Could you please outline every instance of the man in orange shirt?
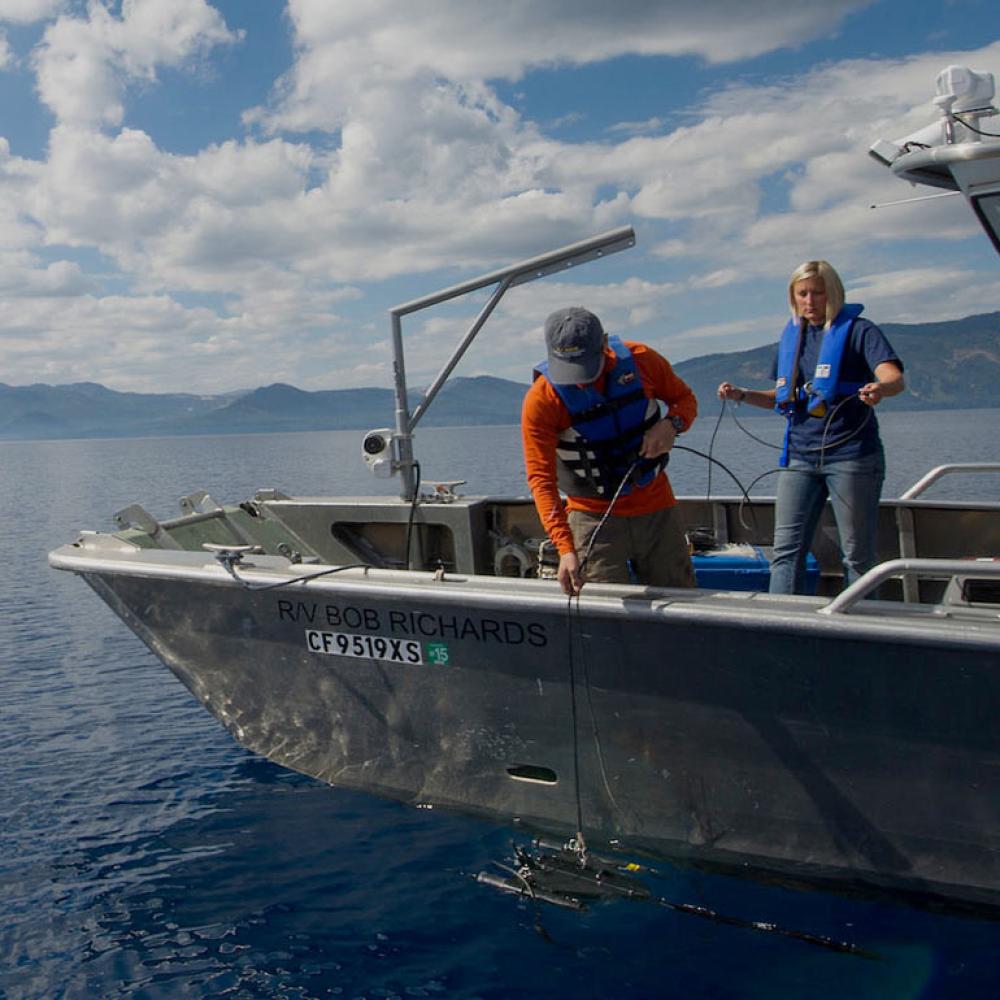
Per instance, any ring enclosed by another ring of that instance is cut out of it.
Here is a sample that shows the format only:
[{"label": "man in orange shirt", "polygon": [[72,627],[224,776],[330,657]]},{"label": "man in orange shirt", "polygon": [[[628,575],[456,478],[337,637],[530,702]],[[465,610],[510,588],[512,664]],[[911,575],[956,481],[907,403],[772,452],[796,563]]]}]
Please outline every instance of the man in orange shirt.
[{"label": "man in orange shirt", "polygon": [[[567,595],[578,594],[586,580],[621,583],[636,582],[654,586],[694,587],[695,581],[686,539],[675,509],[676,500],[663,468],[677,434],[689,429],[697,413],[697,402],[689,386],[674,373],[668,361],[648,346],[607,336],[598,318],[587,310],[567,307],[550,315],[545,324],[547,359],[535,369],[535,379],[525,398],[522,414],[522,432],[528,483],[545,530],[560,554],[558,580]],[[668,405],[667,415],[662,418],[657,399]],[[567,495],[565,506],[559,489]]]}]

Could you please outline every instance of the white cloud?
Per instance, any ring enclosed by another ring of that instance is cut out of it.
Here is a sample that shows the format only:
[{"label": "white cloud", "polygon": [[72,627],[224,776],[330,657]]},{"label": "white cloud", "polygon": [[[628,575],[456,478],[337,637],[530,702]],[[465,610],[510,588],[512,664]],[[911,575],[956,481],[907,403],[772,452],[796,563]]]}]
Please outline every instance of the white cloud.
[{"label": "white cloud", "polygon": [[304,190],[312,155],[307,147],[275,140],[264,143],[225,143],[189,157],[164,154],[143,131],[125,129],[110,137],[88,129],[59,125],[51,133],[48,165],[27,201],[34,217],[44,225],[50,242],[95,246],[148,285],[224,291],[232,288],[233,271],[266,259],[277,265],[305,254],[295,220],[305,229]]},{"label": "white cloud", "polygon": [[[270,326],[266,321],[286,318],[274,312],[269,316],[254,313],[226,316],[203,306],[186,307],[168,296],[72,294],[61,298],[41,286],[36,274],[36,290],[19,289],[16,308],[0,310],[0,342],[3,346],[6,380],[60,382],[95,380],[113,388],[146,391],[178,390],[220,392],[237,387],[251,387],[265,381],[290,381],[316,388],[353,385],[348,374],[342,382],[335,377],[348,351],[345,336],[328,335],[321,344],[312,342],[309,330]],[[63,264],[54,266],[56,276],[69,269]],[[0,301],[8,299],[8,289],[0,286]],[[301,323],[301,311],[289,313]],[[302,379],[305,371],[312,371],[313,378]]]},{"label": "white cloud", "polygon": [[779,331],[787,316],[776,313],[774,315],[717,323],[709,323],[685,329],[671,338],[672,348],[678,358],[688,358],[701,355],[742,349],[775,342]]},{"label": "white cloud", "polygon": [[[870,231],[876,220],[860,218],[863,186],[893,191],[898,183],[873,164],[865,175],[864,147],[873,134],[862,136],[856,122],[895,111],[903,121],[915,102],[891,92],[903,79],[926,105],[931,58],[874,69],[866,63],[832,65],[780,86],[731,88],[707,101],[699,121],[658,137],[645,136],[620,142],[573,144],[548,140],[480,83],[421,76],[426,68],[467,74],[470,46],[483,44],[493,22],[479,27],[444,3],[380,30],[376,10],[352,13],[333,5],[292,4],[302,52],[294,76],[307,76],[315,61],[345,89],[323,105],[329,111],[344,101],[341,146],[328,159],[326,183],[309,189],[306,178],[325,161],[304,144],[233,142],[186,159],[162,154],[145,134],[127,130],[107,140],[62,125],[53,132],[50,168],[39,212],[55,240],[95,242],[126,266],[142,270],[150,288],[175,285],[219,290],[239,271],[256,283],[269,264],[329,280],[367,281],[460,263],[474,269],[619,224],[637,216],[675,224],[684,237],[660,245],[655,252],[676,257],[707,252],[718,259],[708,274],[731,270],[720,243],[729,239],[731,256],[751,246],[760,269],[768,257],[761,246],[788,248],[819,223],[835,241],[860,225]],[[789,210],[761,212],[762,183],[785,172]],[[160,53],[133,46],[132,64],[142,66],[191,48],[191,30]],[[449,45],[418,45],[446,9],[457,18]],[[144,4],[122,19],[136,39],[149,37],[149,26],[138,18]],[[111,20],[100,14],[89,23],[62,22],[98,40],[110,34],[90,27]],[[365,53],[366,64],[333,58],[343,44]],[[286,93],[286,115],[305,114],[306,102]],[[600,47],[636,46],[626,28],[617,40],[601,39]],[[388,57],[404,35],[410,51],[396,60]],[[963,217],[952,233],[966,236],[972,225]],[[596,192],[617,187],[617,196],[599,202]],[[117,63],[108,52],[105,69]],[[453,44],[467,33],[467,46]]]},{"label": "white cloud", "polygon": [[928,322],[995,310],[1000,302],[1000,279],[986,274],[973,275],[965,269],[953,267],[913,268],[866,275],[851,283],[848,293],[866,304],[866,313],[874,316],[892,316],[895,322]]},{"label": "white cloud", "polygon": [[667,125],[661,117],[653,117],[644,121],[627,121],[619,122],[611,126],[608,131],[612,133],[635,135],[654,133],[661,133]]},{"label": "white cloud", "polygon": [[[381,69],[375,75],[377,95],[356,94],[326,191],[332,219],[340,204],[366,205],[353,213],[360,240],[364,231],[382,236],[385,219],[394,221],[393,250],[362,278],[454,260],[484,263],[506,257],[506,220],[522,235],[537,230],[537,246],[608,227],[636,217],[670,224],[679,236],[658,243],[653,252],[665,258],[705,256],[712,271],[732,270],[741,255],[751,253],[756,273],[784,272],[789,258],[815,253],[815,243],[827,239],[826,254],[854,253],[859,232],[883,241],[968,237],[975,227],[961,206],[909,209],[890,215],[869,215],[868,204],[899,195],[898,181],[866,157],[867,146],[882,133],[894,134],[925,123],[933,113],[929,100],[935,74],[944,62],[959,60],[991,65],[1000,57],[996,43],[975,53],[940,53],[896,61],[830,63],[807,74],[764,87],[733,86],[688,112],[692,122],[665,135],[636,137],[622,142],[559,143],[496,103],[489,91],[435,83],[433,100],[417,78],[406,101],[379,91]],[[617,196],[600,202],[598,193],[617,188]],[[770,204],[774,191],[784,191],[784,203]]]},{"label": "white cloud", "polygon": [[696,276],[690,283],[692,288],[699,289],[714,289],[723,288],[737,282],[741,279],[741,272],[733,268],[725,268]]},{"label": "white cloud", "polygon": [[57,261],[44,265],[30,254],[0,254],[0,295],[5,299],[56,299],[86,294],[93,290],[94,282],[85,274],[77,263],[65,260]]},{"label": "white cloud", "polygon": [[157,67],[179,67],[219,44],[236,42],[238,36],[228,30],[218,12],[204,0],[123,0],[119,17],[98,0],[91,0],[85,19],[64,14],[48,27],[35,56],[40,97],[61,122],[94,127],[120,124],[123,115],[122,94],[126,80],[154,80]]},{"label": "white cloud", "polygon": [[392,0],[372,0],[362,5],[331,3],[326,0],[290,0],[288,7],[300,53],[297,64],[285,81],[271,118],[281,128],[336,128],[355,115],[359,98],[368,90],[390,91],[400,84],[412,93],[413,85],[444,78],[465,85],[498,78],[516,80],[532,67],[588,64],[628,54],[657,55],[698,55],[714,63],[747,58],[823,36],[834,29],[846,15],[868,4],[863,0],[806,0],[792,7],[777,0],[755,0],[748,18],[748,5],[738,0],[680,0],[635,0],[619,5],[576,0],[549,0],[544,4],[521,0],[493,5],[452,0],[427,0],[418,4],[401,4]]},{"label": "white cloud", "polygon": [[[359,8],[307,0],[292,0],[289,6],[299,54],[269,109],[256,109],[246,120],[276,130],[339,130],[341,145],[330,165],[328,183],[313,198],[333,231],[373,251],[369,256],[355,254],[350,278],[374,278],[462,261],[472,268],[502,260],[528,246],[541,247],[619,224],[635,214],[659,220],[725,217],[729,226],[752,222],[758,194],[753,180],[761,168],[743,167],[735,178],[729,135],[718,133],[713,123],[678,130],[667,137],[637,138],[621,144],[564,144],[551,141],[499,100],[484,81],[497,77],[516,78],[532,67],[594,61],[621,54],[696,52],[711,59],[734,58],[798,42],[825,32],[859,4],[808,4],[792,13],[779,4],[756,3],[751,26],[732,3],[630,4],[625,10],[592,4],[516,2],[494,10],[451,1],[405,6],[385,0]],[[811,141],[804,135],[773,154],[775,164],[806,156]],[[618,186],[618,195],[599,201],[597,191]],[[700,182],[694,192],[689,182],[695,169]],[[391,250],[374,250],[388,240]]]},{"label": "white cloud", "polygon": [[27,248],[37,245],[43,238],[43,231],[24,211],[24,205],[42,172],[41,165],[11,155],[8,141],[0,137],[0,251]]},{"label": "white cloud", "polygon": [[[873,211],[870,204],[906,197],[897,179],[866,156],[868,147],[880,136],[904,134],[933,120],[937,114],[930,101],[935,73],[951,61],[991,67],[1000,63],[1000,42],[973,52],[946,52],[916,56],[906,59],[833,63],[771,87],[734,86],[707,101],[701,121],[665,136],[586,150],[591,172],[618,177],[635,188],[631,204],[637,213],[674,222],[682,233],[654,250],[664,258],[677,258],[685,251],[704,254],[716,271],[737,265],[746,275],[783,272],[791,259],[822,256],[858,263],[876,241],[902,244],[967,238],[977,228],[960,198]],[[784,191],[785,205],[764,205],[769,186]]]},{"label": "white cloud", "polygon": [[65,6],[67,0],[0,0],[0,22],[8,22],[18,24],[27,24],[50,19]]}]

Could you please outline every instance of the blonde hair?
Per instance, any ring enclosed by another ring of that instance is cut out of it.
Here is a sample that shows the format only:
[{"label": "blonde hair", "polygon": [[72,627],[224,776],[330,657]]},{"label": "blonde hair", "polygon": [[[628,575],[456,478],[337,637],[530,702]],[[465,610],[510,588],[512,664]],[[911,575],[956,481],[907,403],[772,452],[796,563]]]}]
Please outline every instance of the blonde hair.
[{"label": "blonde hair", "polygon": [[818,277],[823,281],[827,296],[825,328],[829,328],[844,305],[845,295],[843,284],[837,272],[827,261],[808,261],[801,264],[794,270],[789,281],[788,297],[793,319],[800,318],[795,304],[794,285],[804,279]]}]

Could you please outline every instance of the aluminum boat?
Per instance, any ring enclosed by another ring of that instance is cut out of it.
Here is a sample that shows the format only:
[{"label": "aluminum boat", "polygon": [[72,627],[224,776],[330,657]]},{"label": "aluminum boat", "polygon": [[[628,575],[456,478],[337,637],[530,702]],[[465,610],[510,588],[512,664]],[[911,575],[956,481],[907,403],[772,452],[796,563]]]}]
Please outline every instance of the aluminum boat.
[{"label": "aluminum boat", "polygon": [[[310,498],[263,490],[243,502],[222,506],[203,492],[182,499],[180,517],[160,522],[136,504],[119,511],[114,533],[89,532],[50,553],[50,565],[79,574],[245,748],[322,781],[417,804],[460,810],[561,838],[585,836],[591,846],[845,887],[878,887],[964,905],[1000,907],[1000,582],[1000,503],[928,501],[922,492],[946,467],[881,507],[880,564],[845,590],[830,532],[817,531],[816,596],[782,596],[710,583],[691,591],[591,583],[571,602],[554,581],[546,541],[530,499],[459,496],[451,483],[420,487],[411,439],[416,425],[507,289],[632,246],[635,234],[627,227],[514,265],[392,309],[396,426],[365,435],[362,454],[375,475],[399,475],[399,497]],[[980,100],[944,99],[934,137],[878,144],[872,152],[904,179],[962,190],[1000,251],[1000,141],[982,125],[995,111]],[[473,326],[417,407],[411,410],[406,391],[402,319],[416,311],[489,286],[495,288]],[[773,501],[732,497],[680,501],[687,527],[709,527],[716,546],[701,557],[709,572],[718,556],[766,553],[773,527]]]}]

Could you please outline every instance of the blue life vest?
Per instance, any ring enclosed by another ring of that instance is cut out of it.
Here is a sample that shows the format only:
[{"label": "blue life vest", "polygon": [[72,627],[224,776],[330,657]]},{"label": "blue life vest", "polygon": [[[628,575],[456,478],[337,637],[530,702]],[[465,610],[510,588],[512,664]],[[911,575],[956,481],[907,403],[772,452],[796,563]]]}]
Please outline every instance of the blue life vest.
[{"label": "blue life vest", "polygon": [[780,460],[780,466],[787,466],[792,413],[800,403],[811,417],[823,417],[828,414],[830,405],[855,393],[866,383],[841,381],[840,372],[844,353],[855,321],[864,309],[861,304],[845,304],[823,335],[815,370],[811,379],[800,379],[798,369],[805,333],[802,319],[793,318],[785,325],[778,348],[775,409],[788,418],[783,451]]},{"label": "blue life vest", "polygon": [[797,371],[804,333],[797,318],[790,319],[782,333],[778,351],[775,408],[786,415],[799,401],[805,401],[807,412],[813,416],[824,416],[828,405],[836,400],[856,393],[864,383],[856,382],[841,382],[839,376],[843,356],[854,322],[864,309],[861,304],[845,304],[823,336],[815,371],[811,380],[803,380],[803,384],[798,385]]},{"label": "blue life vest", "polygon": [[[611,499],[636,460],[645,432],[660,419],[660,410],[656,401],[646,397],[638,369],[631,352],[617,336],[611,335],[607,341],[617,357],[614,369],[606,373],[604,394],[591,385],[554,384],[549,378],[547,360],[535,367],[535,377],[545,376],[569,412],[573,425],[561,434],[557,446],[557,479],[559,487],[566,495]],[[633,485],[645,485],[652,481],[666,463],[667,455],[652,460],[640,459],[622,495],[629,492]]]}]

